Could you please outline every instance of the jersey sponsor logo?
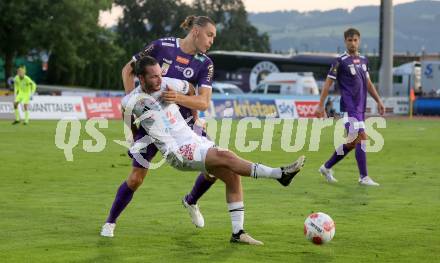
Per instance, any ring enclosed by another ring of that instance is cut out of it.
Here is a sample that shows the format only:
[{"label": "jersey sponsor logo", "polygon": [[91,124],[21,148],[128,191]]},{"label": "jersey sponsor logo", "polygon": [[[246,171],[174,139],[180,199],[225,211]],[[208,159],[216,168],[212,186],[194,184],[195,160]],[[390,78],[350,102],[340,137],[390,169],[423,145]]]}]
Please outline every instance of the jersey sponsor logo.
[{"label": "jersey sponsor logo", "polygon": [[315,117],[315,112],[317,108],[319,105],[319,101],[295,101],[295,105],[297,110],[298,116],[301,118],[306,118]]},{"label": "jersey sponsor logo", "polygon": [[163,58],[163,61],[168,64],[172,64],[173,61],[169,59]]},{"label": "jersey sponsor logo", "polygon": [[182,72],[186,69],[184,67],[177,65],[173,66],[176,67],[174,68],[180,72]]},{"label": "jersey sponsor logo", "polygon": [[194,73],[194,70],[193,69],[188,67],[189,68],[185,68],[183,72],[183,74],[185,78],[189,78],[193,77]]},{"label": "jersey sponsor logo", "polygon": [[211,63],[208,67],[207,81],[210,82],[212,81],[214,73],[214,65],[212,64]]},{"label": "jersey sponsor logo", "polygon": [[179,149],[179,153],[188,160],[192,161],[194,158],[195,144],[185,144],[187,145],[182,145]]},{"label": "jersey sponsor logo", "polygon": [[165,42],[161,42],[162,46],[174,47],[176,46],[172,43]]},{"label": "jersey sponsor logo", "polygon": [[170,65],[171,64],[165,63],[164,62],[161,68],[162,70],[162,76],[165,76],[168,72]]},{"label": "jersey sponsor logo", "polygon": [[176,61],[182,64],[187,65],[189,64],[189,59],[179,56],[177,56],[176,59]]},{"label": "jersey sponsor logo", "polygon": [[169,134],[171,132],[172,128],[171,129],[171,124],[168,119],[164,114],[160,114],[160,117],[162,121],[163,126],[162,131],[165,133]]},{"label": "jersey sponsor logo", "polygon": [[360,59],[353,59],[353,63],[356,64],[360,64]]},{"label": "jersey sponsor logo", "polygon": [[168,111],[167,110],[166,115],[168,119],[171,124],[175,124],[177,122],[176,118],[171,111]]}]

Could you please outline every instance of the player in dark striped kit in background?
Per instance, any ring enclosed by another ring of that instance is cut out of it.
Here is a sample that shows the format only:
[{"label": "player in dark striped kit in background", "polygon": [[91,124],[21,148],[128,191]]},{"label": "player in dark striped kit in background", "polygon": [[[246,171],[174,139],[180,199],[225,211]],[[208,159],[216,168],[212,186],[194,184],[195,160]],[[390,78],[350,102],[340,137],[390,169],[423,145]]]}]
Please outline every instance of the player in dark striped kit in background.
[{"label": "player in dark striped kit in background", "polygon": [[359,54],[360,36],[360,32],[354,28],[350,28],[344,32],[345,43],[347,50],[335,60],[329,72],[322,91],[321,96],[320,103],[316,113],[318,117],[324,117],[324,103],[327,97],[329,88],[333,85],[334,81],[338,82],[341,92],[341,111],[345,113],[345,126],[348,136],[348,142],[340,146],[333,154],[329,160],[320,167],[319,171],[326,179],[329,183],[336,183],[337,181],[333,174],[332,167],[345,157],[351,150],[355,149],[355,155],[359,171],[359,184],[370,186],[380,186],[368,176],[366,158],[366,145],[367,135],[365,131],[365,116],[367,91],[377,103],[379,114],[384,115],[385,108],[369,76],[368,67],[368,59]]}]

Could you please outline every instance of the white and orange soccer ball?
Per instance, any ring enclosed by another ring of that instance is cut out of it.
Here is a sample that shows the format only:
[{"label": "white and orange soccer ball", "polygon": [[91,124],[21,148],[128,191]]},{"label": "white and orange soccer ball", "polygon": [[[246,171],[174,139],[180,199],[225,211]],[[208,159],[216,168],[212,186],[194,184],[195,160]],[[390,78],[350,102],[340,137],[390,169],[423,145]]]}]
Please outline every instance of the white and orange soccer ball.
[{"label": "white and orange soccer ball", "polygon": [[335,224],[331,217],[326,214],[321,212],[317,212],[312,214],[307,217],[304,223],[304,234],[308,240],[316,244],[324,244],[332,240],[335,234]]}]

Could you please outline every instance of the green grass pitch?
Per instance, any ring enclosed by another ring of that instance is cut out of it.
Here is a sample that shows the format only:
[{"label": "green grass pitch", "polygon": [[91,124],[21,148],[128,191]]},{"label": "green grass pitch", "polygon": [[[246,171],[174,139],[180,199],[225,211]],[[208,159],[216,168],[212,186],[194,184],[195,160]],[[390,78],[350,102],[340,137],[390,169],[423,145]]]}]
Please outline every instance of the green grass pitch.
[{"label": "green grass pitch", "polygon": [[[0,121],[0,262],[437,262],[440,254],[440,139],[440,123],[438,119],[425,120],[392,119],[387,121],[387,128],[378,130],[386,140],[382,152],[367,154],[369,174],[382,185],[377,188],[365,188],[357,184],[357,168],[353,152],[334,168],[339,184],[329,186],[316,171],[332,152],[333,129],[327,127],[322,133],[319,151],[311,152],[305,149],[297,153],[284,153],[280,147],[281,124],[277,126],[272,152],[239,153],[241,157],[275,166],[288,163],[301,153],[308,157],[305,167],[290,187],[283,188],[275,181],[243,178],[245,202],[245,228],[254,237],[265,242],[263,247],[229,244],[231,228],[225,200],[223,182],[217,182],[199,202],[206,221],[205,229],[195,229],[181,203],[182,196],[191,189],[197,173],[183,173],[166,166],[151,172],[119,219],[114,239],[100,237],[99,232],[114,198],[117,188],[130,172],[130,162],[123,147],[112,141],[123,138],[121,121],[110,121],[107,129],[99,129],[107,137],[107,145],[101,153],[87,153],[82,148],[83,140],[92,138],[85,132],[83,121],[79,144],[74,150],[74,162],[67,162],[62,151],[55,147],[54,140],[56,121],[31,121],[29,126],[18,125],[12,126],[9,121]],[[323,246],[315,246],[303,237],[303,221],[313,211],[321,211],[330,215],[336,222],[336,234],[333,241]],[[262,129],[250,129],[247,139],[259,139],[262,135]],[[234,136],[230,145],[233,150]]]}]

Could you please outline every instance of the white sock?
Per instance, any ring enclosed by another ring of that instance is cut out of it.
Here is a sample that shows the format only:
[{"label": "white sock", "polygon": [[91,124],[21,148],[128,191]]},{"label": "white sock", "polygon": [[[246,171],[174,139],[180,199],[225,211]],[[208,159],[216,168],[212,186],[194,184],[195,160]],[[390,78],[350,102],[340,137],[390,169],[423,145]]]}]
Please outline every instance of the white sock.
[{"label": "white sock", "polygon": [[252,165],[251,174],[250,176],[256,179],[259,178],[268,178],[277,179],[281,178],[282,174],[281,168],[274,168],[266,166],[262,164],[257,163],[253,163]]},{"label": "white sock", "polygon": [[231,218],[232,226],[232,230],[234,234],[238,233],[239,231],[244,229],[243,224],[244,226],[244,204],[241,200],[241,202],[236,202],[228,203],[228,208]]}]

